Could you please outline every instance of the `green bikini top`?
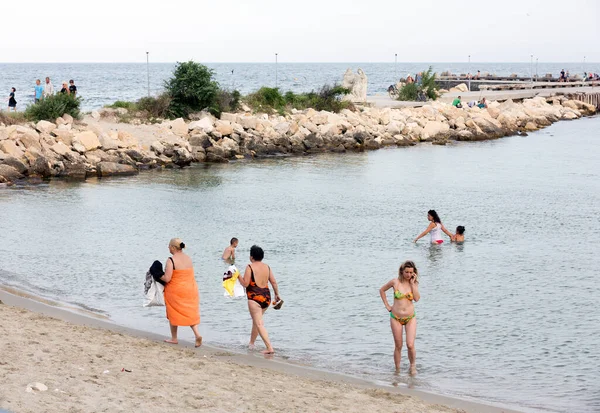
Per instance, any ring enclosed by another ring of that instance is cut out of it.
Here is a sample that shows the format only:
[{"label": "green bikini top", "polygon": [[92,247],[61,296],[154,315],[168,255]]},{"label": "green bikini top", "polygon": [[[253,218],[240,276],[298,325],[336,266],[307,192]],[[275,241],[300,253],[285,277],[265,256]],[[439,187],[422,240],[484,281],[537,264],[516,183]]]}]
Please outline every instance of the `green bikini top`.
[{"label": "green bikini top", "polygon": [[404,294],[401,291],[397,290],[394,293],[394,298],[397,299],[403,299],[405,298],[411,301],[413,300],[413,293],[411,292]]}]

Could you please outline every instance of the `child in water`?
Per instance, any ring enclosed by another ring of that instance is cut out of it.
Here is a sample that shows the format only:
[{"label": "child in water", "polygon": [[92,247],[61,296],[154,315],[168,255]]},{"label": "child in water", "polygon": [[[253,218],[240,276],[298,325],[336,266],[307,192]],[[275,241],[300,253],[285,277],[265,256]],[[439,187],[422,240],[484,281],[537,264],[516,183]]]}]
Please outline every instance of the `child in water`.
[{"label": "child in water", "polygon": [[452,241],[455,242],[464,242],[465,238],[464,237],[465,227],[463,226],[457,226],[456,230],[456,234],[452,237]]}]

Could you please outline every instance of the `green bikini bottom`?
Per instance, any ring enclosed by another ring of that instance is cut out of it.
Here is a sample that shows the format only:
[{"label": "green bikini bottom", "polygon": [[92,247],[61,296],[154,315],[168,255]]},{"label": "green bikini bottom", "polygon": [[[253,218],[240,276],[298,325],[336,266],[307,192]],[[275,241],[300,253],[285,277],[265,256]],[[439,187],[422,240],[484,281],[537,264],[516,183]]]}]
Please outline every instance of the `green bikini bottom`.
[{"label": "green bikini bottom", "polygon": [[403,317],[399,318],[395,316],[392,312],[390,312],[390,316],[391,318],[396,320],[402,325],[406,325],[411,319],[415,318],[416,314],[416,312],[413,312],[413,314],[407,317]]}]

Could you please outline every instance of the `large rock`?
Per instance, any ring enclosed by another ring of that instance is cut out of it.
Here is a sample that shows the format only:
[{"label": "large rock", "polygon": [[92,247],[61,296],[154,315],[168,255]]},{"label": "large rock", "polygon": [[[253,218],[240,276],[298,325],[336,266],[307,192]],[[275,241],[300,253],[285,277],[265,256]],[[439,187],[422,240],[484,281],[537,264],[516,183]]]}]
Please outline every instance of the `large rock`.
[{"label": "large rock", "polygon": [[26,175],[28,172],[28,168],[25,164],[25,163],[18,159],[11,156],[8,157],[7,157],[3,160],[3,164],[10,166],[14,168],[21,174]]},{"label": "large rock", "polygon": [[213,123],[210,117],[205,117],[197,121],[192,122],[188,125],[188,129],[191,130],[198,130],[202,131],[206,133],[211,133],[214,129]]},{"label": "large rock", "polygon": [[50,133],[55,129],[57,128],[57,125],[51,122],[46,121],[44,120],[40,120],[36,125],[36,130],[40,132],[41,133]]},{"label": "large rock", "polygon": [[97,164],[96,170],[99,177],[117,176],[128,175],[134,175],[138,173],[138,169],[131,165],[128,165],[111,162],[101,162]]},{"label": "large rock", "polygon": [[185,136],[187,134],[188,130],[188,126],[182,118],[178,118],[172,121],[171,120],[170,126],[174,134],[181,136]]},{"label": "large rock", "polygon": [[422,140],[431,140],[431,139],[445,136],[449,131],[450,128],[448,123],[441,122],[437,121],[428,121],[425,126],[422,132]]},{"label": "large rock", "polygon": [[23,175],[16,169],[12,166],[3,164],[0,164],[0,177],[4,177],[5,178],[9,181],[15,181],[15,180],[23,178]]},{"label": "large rock", "polygon": [[22,157],[24,152],[22,148],[17,146],[14,141],[10,140],[5,140],[0,142],[0,150],[2,151],[8,155],[13,157],[19,159]]},{"label": "large rock", "polygon": [[233,132],[233,128],[231,124],[227,121],[217,121],[215,125],[215,130],[223,136],[228,136],[232,134]]},{"label": "large rock", "polygon": [[101,147],[101,143],[97,136],[94,132],[90,131],[86,131],[78,133],[74,136],[73,141],[73,147],[76,142],[81,144],[85,149],[85,151],[91,151],[97,149]]},{"label": "large rock", "polygon": [[343,77],[342,86],[350,90],[350,94],[344,96],[344,100],[355,102],[366,102],[367,93],[368,79],[366,75],[363,70],[359,68],[355,75],[352,70],[348,68]]},{"label": "large rock", "polygon": [[57,142],[57,143],[51,146],[51,149],[58,154],[62,156],[63,156],[68,152],[70,152],[70,148],[62,142]]},{"label": "large rock", "polygon": [[256,129],[257,125],[257,119],[253,116],[243,116],[239,117],[239,124],[245,129]]},{"label": "large rock", "polygon": [[454,87],[453,87],[448,91],[450,92],[463,92],[461,93],[467,92],[469,91],[468,86],[464,83],[462,83]]},{"label": "large rock", "polygon": [[99,137],[99,141],[101,145],[101,147],[104,151],[113,150],[117,150],[119,147],[119,141],[116,139],[111,138],[109,135],[105,134],[101,134]]}]

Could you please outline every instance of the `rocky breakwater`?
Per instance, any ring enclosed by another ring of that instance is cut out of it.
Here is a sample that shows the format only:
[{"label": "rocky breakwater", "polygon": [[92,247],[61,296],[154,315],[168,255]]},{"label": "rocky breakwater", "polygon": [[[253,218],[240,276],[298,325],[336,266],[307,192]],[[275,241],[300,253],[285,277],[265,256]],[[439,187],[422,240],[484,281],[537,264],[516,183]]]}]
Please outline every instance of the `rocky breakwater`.
[{"label": "rocky breakwater", "polygon": [[284,155],[300,155],[321,153],[372,150],[387,146],[408,146],[423,142],[443,144],[453,141],[470,141],[491,139],[537,130],[559,120],[569,120],[594,114],[597,109],[592,105],[562,97],[536,98],[517,103],[509,100],[502,103],[491,102],[487,108],[456,108],[447,104],[434,102],[419,108],[390,109],[365,107],[356,111],[345,110],[338,114],[310,109],[282,115],[253,114],[249,111],[241,113],[224,113],[217,119],[206,113],[199,114],[196,120],[189,122],[179,119],[155,125],[128,125],[115,123],[109,120],[75,122],[67,115],[52,122],[41,121],[36,124],[5,126],[0,124],[0,184],[7,184],[25,178],[67,177],[81,179],[92,176],[99,177],[134,174],[143,169],[156,168],[183,167],[195,162],[226,162],[237,159]]}]

